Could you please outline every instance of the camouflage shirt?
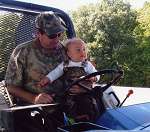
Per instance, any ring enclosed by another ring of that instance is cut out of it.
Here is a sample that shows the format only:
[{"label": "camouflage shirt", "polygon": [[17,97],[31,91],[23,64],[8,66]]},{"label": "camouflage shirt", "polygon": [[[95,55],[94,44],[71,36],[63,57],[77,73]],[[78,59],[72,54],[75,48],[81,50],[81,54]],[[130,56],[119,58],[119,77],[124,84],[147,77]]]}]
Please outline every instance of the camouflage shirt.
[{"label": "camouflage shirt", "polygon": [[64,90],[62,81],[59,79],[50,84],[43,88],[39,88],[37,87],[37,83],[46,75],[52,70],[60,63],[65,60],[66,56],[65,57],[65,52],[64,48],[60,43],[54,51],[54,49],[52,50],[45,49],[43,48],[38,40],[32,40],[32,41],[19,45],[15,48],[10,58],[6,74],[5,78],[6,84],[7,85],[11,85],[20,87],[29,92],[37,94],[43,92],[50,93],[54,93],[58,94],[62,91]]}]

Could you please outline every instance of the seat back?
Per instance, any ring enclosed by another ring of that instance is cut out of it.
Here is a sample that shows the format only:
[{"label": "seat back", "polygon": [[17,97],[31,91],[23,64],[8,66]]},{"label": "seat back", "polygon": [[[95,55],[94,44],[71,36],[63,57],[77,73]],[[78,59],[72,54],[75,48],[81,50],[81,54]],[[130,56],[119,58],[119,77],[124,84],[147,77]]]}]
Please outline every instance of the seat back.
[{"label": "seat back", "polygon": [[5,85],[5,83],[6,82],[2,81],[0,83],[0,110],[7,108],[11,106],[13,106],[12,98],[10,94],[9,94]]}]

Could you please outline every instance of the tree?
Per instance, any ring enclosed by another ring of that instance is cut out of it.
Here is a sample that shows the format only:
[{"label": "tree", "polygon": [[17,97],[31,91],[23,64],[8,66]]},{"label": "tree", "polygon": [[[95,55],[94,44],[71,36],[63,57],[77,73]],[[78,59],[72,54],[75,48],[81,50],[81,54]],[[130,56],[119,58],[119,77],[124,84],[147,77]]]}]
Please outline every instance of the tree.
[{"label": "tree", "polygon": [[[136,58],[132,60],[132,65],[131,65],[134,69],[132,71],[135,75],[134,81],[135,80],[140,80],[135,83],[139,86],[143,86],[150,87],[150,54],[150,43],[149,45],[150,39],[150,3],[146,1],[143,8],[138,10],[138,14],[137,19],[139,24],[138,25],[135,29],[134,32],[136,39],[136,52],[134,52],[135,56],[133,57]],[[133,67],[137,66],[136,67],[136,68]],[[137,74],[138,73],[140,74]]]}]

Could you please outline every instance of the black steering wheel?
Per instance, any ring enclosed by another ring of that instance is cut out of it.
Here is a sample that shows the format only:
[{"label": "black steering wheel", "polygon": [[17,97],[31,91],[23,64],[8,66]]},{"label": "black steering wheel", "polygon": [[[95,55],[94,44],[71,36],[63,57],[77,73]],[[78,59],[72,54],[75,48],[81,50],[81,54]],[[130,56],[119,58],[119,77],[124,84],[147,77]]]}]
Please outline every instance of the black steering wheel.
[{"label": "black steering wheel", "polygon": [[[66,92],[69,92],[70,88],[74,85],[77,85],[84,89],[88,92],[90,92],[95,89],[100,89],[101,91],[102,92],[103,92],[112,85],[116,83],[121,79],[123,75],[123,71],[121,70],[105,69],[106,70],[101,70],[87,75],[82,78],[76,80],[67,87]],[[92,89],[91,91],[89,88],[88,88],[80,84],[80,82],[84,81],[92,77],[94,77],[98,75],[103,76],[105,76],[107,74],[111,75],[111,79],[109,81],[105,82],[103,82],[103,84],[98,85],[93,88]]]}]

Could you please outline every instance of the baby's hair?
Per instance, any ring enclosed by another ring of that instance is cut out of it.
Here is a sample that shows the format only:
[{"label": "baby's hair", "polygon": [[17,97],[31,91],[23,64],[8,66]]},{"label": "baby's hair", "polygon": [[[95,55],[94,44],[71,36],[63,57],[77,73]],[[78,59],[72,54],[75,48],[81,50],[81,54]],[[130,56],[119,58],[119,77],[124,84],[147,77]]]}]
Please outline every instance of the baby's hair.
[{"label": "baby's hair", "polygon": [[85,43],[82,39],[74,37],[75,38],[73,38],[66,40],[64,44],[66,51],[68,51],[69,44],[70,45],[74,43],[77,42]]}]

